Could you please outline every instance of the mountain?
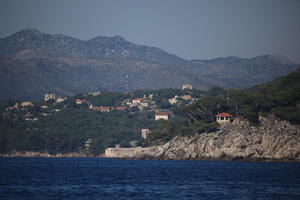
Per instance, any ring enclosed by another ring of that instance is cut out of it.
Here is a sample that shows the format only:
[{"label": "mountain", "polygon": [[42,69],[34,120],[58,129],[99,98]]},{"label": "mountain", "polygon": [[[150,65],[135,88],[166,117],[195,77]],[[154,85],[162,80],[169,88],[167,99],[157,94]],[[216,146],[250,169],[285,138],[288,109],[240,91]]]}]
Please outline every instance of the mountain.
[{"label": "mountain", "polygon": [[84,41],[60,34],[47,34],[34,29],[25,29],[0,40],[0,85],[1,95],[0,100],[15,99],[40,99],[44,93],[50,91],[62,96],[85,92],[102,91],[127,91],[141,89],[178,88],[183,84],[190,83],[197,89],[206,89],[211,86],[218,85],[227,88],[240,88],[261,83],[272,80],[276,77],[284,75],[296,69],[297,65],[283,57],[266,55],[247,59],[235,57],[228,57],[209,60],[186,60],[157,48],[131,43],[120,36],[110,37],[96,37],[88,41]]}]

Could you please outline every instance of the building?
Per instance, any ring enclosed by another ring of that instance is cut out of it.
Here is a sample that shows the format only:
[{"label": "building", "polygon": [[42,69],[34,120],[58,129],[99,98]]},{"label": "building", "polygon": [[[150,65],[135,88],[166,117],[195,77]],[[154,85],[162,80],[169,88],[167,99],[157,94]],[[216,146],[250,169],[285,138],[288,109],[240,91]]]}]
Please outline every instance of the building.
[{"label": "building", "polygon": [[136,105],[141,103],[142,99],[141,98],[137,98],[132,100],[132,104],[135,104]]},{"label": "building", "polygon": [[19,104],[17,103],[16,102],[14,106],[7,107],[6,110],[6,111],[17,110],[19,109]]},{"label": "building", "polygon": [[93,140],[89,138],[89,139],[85,141],[84,146],[85,149],[89,149]]},{"label": "building", "polygon": [[56,99],[56,103],[60,103],[65,101],[67,99],[63,98],[60,97]]},{"label": "building", "polygon": [[141,136],[145,139],[147,139],[147,137],[150,132],[150,130],[148,129],[141,129]]},{"label": "building", "polygon": [[163,112],[156,112],[155,115],[155,120],[160,120],[161,119],[166,120],[170,119],[169,118],[170,113],[167,111]]},{"label": "building", "polygon": [[124,110],[122,111],[127,110],[127,107],[119,106],[114,108],[116,109],[114,110]]},{"label": "building", "polygon": [[192,99],[191,95],[185,95],[181,97],[182,99],[187,100],[191,100]]},{"label": "building", "polygon": [[99,96],[101,93],[99,90],[98,92],[88,93],[88,95],[95,96]]},{"label": "building", "polygon": [[177,95],[172,98],[169,98],[168,101],[171,105],[175,104],[179,101],[177,100],[178,96]]},{"label": "building", "polygon": [[227,123],[231,121],[230,120],[232,116],[233,115],[231,115],[228,113],[222,112],[224,113],[220,113],[216,115],[215,114],[216,120],[217,122],[221,124]]},{"label": "building", "polygon": [[148,102],[143,100],[143,101],[140,102],[140,105],[143,107],[148,107],[149,105],[149,103]]},{"label": "building", "polygon": [[110,112],[111,107],[101,107],[103,106],[99,107],[93,107],[92,104],[89,108],[93,110],[95,110],[103,112]]},{"label": "building", "polygon": [[48,106],[44,105],[41,105],[40,108],[43,109],[48,109]]},{"label": "building", "polygon": [[22,102],[20,105],[23,107],[30,106],[34,106],[32,102]]},{"label": "building", "polygon": [[192,90],[193,89],[191,84],[184,84],[182,87],[183,90],[188,89]]},{"label": "building", "polygon": [[82,104],[86,102],[85,100],[77,99],[76,100],[76,104],[78,105]]},{"label": "building", "polygon": [[53,99],[55,100],[56,99],[56,95],[53,93],[45,93],[44,96],[44,101],[47,101]]}]

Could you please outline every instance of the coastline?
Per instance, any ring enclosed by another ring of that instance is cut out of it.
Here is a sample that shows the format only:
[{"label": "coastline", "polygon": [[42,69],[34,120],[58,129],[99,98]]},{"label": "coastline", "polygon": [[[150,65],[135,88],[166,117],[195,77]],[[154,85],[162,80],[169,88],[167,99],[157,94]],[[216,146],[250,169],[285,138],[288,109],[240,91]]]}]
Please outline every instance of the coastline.
[{"label": "coastline", "polygon": [[258,162],[291,163],[300,163],[300,159],[288,158],[268,158],[264,157],[258,158],[251,158],[231,157],[214,158],[212,157],[201,157],[193,159],[184,159],[180,158],[174,159],[167,159],[163,157],[146,156],[140,157],[108,157],[104,155],[98,155],[98,156],[82,153],[74,152],[62,154],[53,154],[37,152],[13,152],[15,153],[1,154],[0,153],[0,158],[104,158],[108,159],[129,160],[164,160],[185,161],[183,160],[190,161],[207,161],[234,162]]},{"label": "coastline", "polygon": [[100,156],[91,155],[86,153],[76,152],[64,153],[52,154],[40,152],[26,151],[24,152],[13,152],[5,154],[0,154],[0,158],[3,157],[35,157],[52,158],[75,158],[92,157],[103,157],[99,155]]}]

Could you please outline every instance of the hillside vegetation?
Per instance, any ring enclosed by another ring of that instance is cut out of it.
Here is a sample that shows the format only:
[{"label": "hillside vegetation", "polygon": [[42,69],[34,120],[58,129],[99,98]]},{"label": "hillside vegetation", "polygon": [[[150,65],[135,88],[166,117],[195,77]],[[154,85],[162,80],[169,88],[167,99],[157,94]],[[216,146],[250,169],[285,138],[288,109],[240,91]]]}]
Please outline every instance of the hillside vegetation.
[{"label": "hillside vegetation", "polygon": [[[260,126],[258,119],[259,115],[273,115],[278,118],[289,121],[294,124],[300,124],[300,70],[271,82],[244,90],[228,90],[218,87],[213,87],[206,91],[173,89],[149,90],[140,90],[130,93],[113,93],[103,92],[99,94],[82,94],[72,97],[65,98],[63,102],[58,103],[53,100],[33,102],[33,106],[20,106],[22,102],[9,101],[1,103],[0,109],[1,113],[0,124],[0,154],[16,151],[29,151],[46,152],[52,154],[72,152],[81,152],[90,155],[97,155],[103,152],[106,147],[114,147],[117,143],[122,147],[126,147],[138,145],[155,145],[164,143],[177,135],[192,136],[196,133],[212,132],[218,130],[218,125],[215,121],[215,114],[226,111],[234,116],[246,117],[254,126]],[[171,113],[171,119],[155,121],[154,116],[155,110],[168,109]],[[147,106],[136,105],[128,106],[136,97],[148,102]],[[141,136],[141,128],[149,128],[152,132],[145,141]],[[110,106],[110,112],[100,112],[97,106]],[[167,101],[177,95],[179,101],[172,105]],[[76,99],[80,99],[84,103],[78,104]],[[190,95],[190,99],[182,98]]]}]

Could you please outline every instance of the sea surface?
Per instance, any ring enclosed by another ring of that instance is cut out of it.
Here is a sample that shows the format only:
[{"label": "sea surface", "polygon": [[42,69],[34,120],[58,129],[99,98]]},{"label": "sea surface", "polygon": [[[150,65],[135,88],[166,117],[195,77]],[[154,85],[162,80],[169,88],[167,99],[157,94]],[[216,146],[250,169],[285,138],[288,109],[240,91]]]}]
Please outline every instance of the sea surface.
[{"label": "sea surface", "polygon": [[110,200],[117,199],[134,199],[138,200],[147,199],[151,200],[164,199],[174,199],[178,200],[189,199],[194,199],[198,200],[205,199],[236,199],[241,200],[256,199],[269,200],[267,199],[278,200],[300,199],[300,163],[274,163],[252,162],[219,162],[197,161],[180,161],[124,160],[93,158],[0,158],[0,200],[34,199],[51,200],[79,200],[106,199]]}]

